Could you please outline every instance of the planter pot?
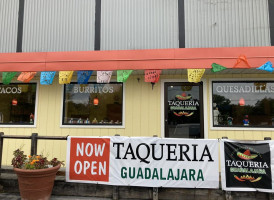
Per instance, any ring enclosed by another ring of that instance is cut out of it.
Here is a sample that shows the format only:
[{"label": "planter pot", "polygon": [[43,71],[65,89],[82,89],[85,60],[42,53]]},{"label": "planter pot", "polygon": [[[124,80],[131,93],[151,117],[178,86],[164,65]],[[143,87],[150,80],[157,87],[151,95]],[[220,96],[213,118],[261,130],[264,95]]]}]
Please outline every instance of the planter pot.
[{"label": "planter pot", "polygon": [[46,200],[50,199],[56,175],[61,165],[58,165],[58,166],[45,169],[29,170],[14,168],[14,170],[18,177],[18,180],[20,193],[22,200]]}]

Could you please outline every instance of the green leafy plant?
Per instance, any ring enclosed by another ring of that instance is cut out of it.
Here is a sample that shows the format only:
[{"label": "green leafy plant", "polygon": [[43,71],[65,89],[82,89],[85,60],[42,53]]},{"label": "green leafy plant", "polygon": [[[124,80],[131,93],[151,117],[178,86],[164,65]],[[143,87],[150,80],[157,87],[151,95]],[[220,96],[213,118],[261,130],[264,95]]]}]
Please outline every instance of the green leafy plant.
[{"label": "green leafy plant", "polygon": [[59,161],[57,158],[53,158],[53,159],[49,161],[46,156],[40,155],[30,155],[28,156],[23,153],[25,152],[19,149],[18,149],[13,152],[13,154],[14,156],[12,160],[12,164],[14,168],[28,169],[32,170],[39,169],[46,169],[44,168],[54,167],[60,164],[64,166],[64,162],[63,161]]}]

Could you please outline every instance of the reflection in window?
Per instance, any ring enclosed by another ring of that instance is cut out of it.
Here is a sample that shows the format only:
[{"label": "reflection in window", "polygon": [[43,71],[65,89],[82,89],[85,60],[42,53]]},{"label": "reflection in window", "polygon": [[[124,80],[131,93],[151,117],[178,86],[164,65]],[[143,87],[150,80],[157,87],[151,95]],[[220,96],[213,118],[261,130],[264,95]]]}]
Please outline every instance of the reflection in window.
[{"label": "reflection in window", "polygon": [[63,125],[111,125],[122,125],[123,86],[123,83],[115,83],[103,84],[91,83],[89,84],[71,84],[65,85],[64,90],[64,100]]},{"label": "reflection in window", "polygon": [[36,92],[36,87],[37,87],[36,83],[26,84],[22,83],[18,84],[11,83],[13,84],[5,85],[0,84],[0,124],[5,125],[33,125],[34,123],[35,106]]},{"label": "reflection in window", "polygon": [[213,113],[213,126],[216,127],[274,127],[274,82],[260,81],[249,81],[241,82],[243,81],[233,82],[221,82],[214,81],[212,84],[212,96],[213,102],[212,107]]}]

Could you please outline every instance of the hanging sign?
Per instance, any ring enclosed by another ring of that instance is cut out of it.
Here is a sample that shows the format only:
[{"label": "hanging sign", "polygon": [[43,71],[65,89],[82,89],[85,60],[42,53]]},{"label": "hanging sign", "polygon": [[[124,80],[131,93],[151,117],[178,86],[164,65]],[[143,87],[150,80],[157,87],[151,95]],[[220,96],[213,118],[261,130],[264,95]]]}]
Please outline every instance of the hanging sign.
[{"label": "hanging sign", "polygon": [[97,83],[109,83],[112,75],[112,71],[97,71]]},{"label": "hanging sign", "polygon": [[145,70],[145,82],[157,83],[159,80],[161,72],[161,70]]},{"label": "hanging sign", "polygon": [[17,73],[18,72],[3,72],[2,75],[2,80],[3,84],[8,85],[12,80]]},{"label": "hanging sign", "polygon": [[53,81],[54,77],[56,73],[55,71],[49,71],[45,72],[41,72],[40,80],[40,84],[43,85],[51,85]]},{"label": "hanging sign", "polygon": [[203,75],[205,71],[205,69],[187,69],[188,73],[188,81],[191,82],[197,83],[200,82]]},{"label": "hanging sign", "polygon": [[168,138],[168,139],[152,137],[114,137],[68,137],[67,154],[67,163],[66,178],[67,182],[95,183],[113,185],[139,186],[152,187],[167,187],[190,188],[219,188],[219,171],[217,170],[219,165],[218,156],[218,140],[210,140],[198,139],[194,140],[176,139]]},{"label": "hanging sign", "polygon": [[71,81],[73,74],[74,71],[60,71],[59,74],[59,84],[69,84]]},{"label": "hanging sign", "polygon": [[221,166],[222,186],[223,190],[234,191],[253,191],[270,192],[274,192],[274,172],[273,174],[274,159],[273,155],[274,151],[274,141],[243,141],[221,140]]},{"label": "hanging sign", "polygon": [[94,71],[78,71],[77,74],[77,80],[78,84],[87,84],[89,79],[93,72]]},{"label": "hanging sign", "polygon": [[237,60],[234,66],[232,67],[235,68],[251,68],[251,66],[249,64],[245,55],[240,55]]},{"label": "hanging sign", "polygon": [[133,70],[117,70],[117,82],[126,82]]},{"label": "hanging sign", "polygon": [[33,79],[37,72],[20,72],[22,73],[18,76],[17,80],[19,81],[23,81],[21,82],[27,83],[31,81]]}]

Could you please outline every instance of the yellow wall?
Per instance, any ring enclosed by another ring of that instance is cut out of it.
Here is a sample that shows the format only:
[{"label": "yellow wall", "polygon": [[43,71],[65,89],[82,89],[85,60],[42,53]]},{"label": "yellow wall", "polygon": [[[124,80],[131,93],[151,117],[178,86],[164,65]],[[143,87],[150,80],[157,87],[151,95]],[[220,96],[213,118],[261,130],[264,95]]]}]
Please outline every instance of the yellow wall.
[{"label": "yellow wall", "polygon": [[[36,128],[0,128],[0,132],[4,132],[5,135],[31,135],[31,133],[37,133],[44,136],[112,136],[116,134],[123,136],[151,136],[156,135],[161,136],[161,83],[155,84],[153,91],[150,83],[145,83],[144,80],[143,75],[136,75],[130,77],[125,86],[125,128],[118,128],[114,129],[104,128],[60,128],[61,116],[62,90],[63,86],[58,84],[58,79],[54,79],[54,84],[50,86],[43,86],[38,84],[39,89],[38,94],[37,124]],[[210,107],[207,105],[207,113],[208,133],[208,138],[221,138],[222,136],[226,136],[230,139],[235,139],[260,140],[266,137],[270,137],[274,138],[274,131],[232,131],[210,130]],[[66,154],[66,141],[47,141],[39,140],[38,145],[38,153],[42,153],[50,158],[55,157],[65,160]],[[30,140],[18,140],[4,139],[3,157],[2,164],[7,165],[11,164],[12,152],[17,148],[22,147],[27,154],[30,152]],[[260,78],[273,77],[273,75],[259,74],[237,75],[218,75],[216,76],[212,75],[204,77],[207,83],[207,91],[208,104],[209,102],[209,78],[242,78],[243,81],[246,78]],[[163,75],[160,79],[186,79],[186,75]],[[91,80],[95,81],[94,75]],[[137,78],[140,78],[139,83]]]}]

